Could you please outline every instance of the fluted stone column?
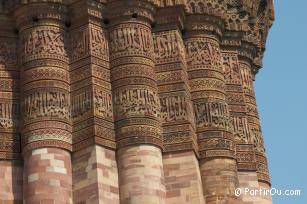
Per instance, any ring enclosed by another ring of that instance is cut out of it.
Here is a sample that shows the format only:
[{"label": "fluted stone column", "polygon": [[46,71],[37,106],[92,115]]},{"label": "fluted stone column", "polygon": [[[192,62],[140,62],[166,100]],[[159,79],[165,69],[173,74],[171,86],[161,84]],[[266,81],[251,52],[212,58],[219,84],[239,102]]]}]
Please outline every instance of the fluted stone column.
[{"label": "fluted stone column", "polygon": [[[225,21],[225,29],[222,42],[222,60],[223,68],[226,84],[226,97],[229,107],[236,147],[236,156],[238,168],[238,175],[239,185],[242,190],[246,188],[253,190],[259,190],[256,172],[256,160],[253,143],[251,136],[247,118],[247,107],[245,101],[242,78],[239,63],[240,52],[242,44],[242,38],[246,30],[247,15],[240,15],[238,11],[242,4],[242,2],[234,1],[229,4],[235,9],[227,10]],[[258,203],[259,197],[243,194],[239,196],[244,202],[253,203]]]},{"label": "fluted stone column", "polygon": [[30,204],[41,203],[72,203],[71,192],[71,158],[70,154],[72,139],[71,133],[70,108],[70,94],[67,50],[66,47],[66,29],[64,25],[66,7],[61,4],[52,4],[28,3],[20,7],[15,14],[17,18],[17,28],[19,29],[21,73],[22,86],[21,90],[22,94],[21,105],[23,124],[22,131],[24,166],[24,203]]},{"label": "fluted stone column", "polygon": [[247,110],[246,105],[244,100],[244,96],[240,70],[238,58],[238,53],[236,47],[233,47],[229,49],[223,49],[222,54],[222,60],[225,78],[226,80],[226,94],[228,105],[229,105],[230,115],[232,122],[236,145],[238,166],[238,170],[251,171],[255,171],[256,167],[255,155],[253,149],[253,145],[251,139],[247,118]]},{"label": "fluted stone column", "polygon": [[161,106],[161,116],[163,131],[164,148],[163,161],[163,166],[165,178],[166,194],[166,202],[169,204],[183,203],[188,204],[203,204],[204,200],[198,160],[198,152],[197,139],[195,131],[195,121],[188,80],[186,58],[185,53],[185,49],[181,33],[184,19],[184,12],[183,7],[168,7],[159,9],[156,15],[156,25],[154,25],[154,43],[156,64],[155,66]]},{"label": "fluted stone column", "polygon": [[17,47],[18,41],[16,32],[14,32],[14,19],[10,17],[1,15],[0,20],[0,27],[2,28],[0,32],[0,190],[0,203],[22,203],[22,172],[23,164],[21,159],[20,136],[18,133],[19,129],[19,102],[20,98],[19,91],[19,69],[17,61]]},{"label": "fluted stone column", "polygon": [[153,40],[150,25],[154,8],[152,4],[146,1],[112,1],[109,3],[110,17],[110,25],[109,29],[110,47],[111,76],[113,96],[116,133],[118,167],[119,173],[120,199],[121,203],[127,203],[136,204],[140,203],[157,204],[165,203],[165,192],[161,150],[162,144],[162,138],[160,116],[160,105],[157,88],[154,66]]},{"label": "fluted stone column", "polygon": [[245,25],[246,31],[243,36],[242,43],[239,53],[240,68],[244,91],[247,110],[247,116],[251,137],[254,147],[254,151],[256,156],[257,170],[257,174],[259,185],[269,188],[270,184],[270,180],[268,170],[268,166],[265,151],[263,139],[256,102],[253,84],[256,74],[262,66],[262,60],[269,29],[271,27],[274,20],[274,1],[269,0],[267,1],[254,2],[254,5],[247,1],[242,1],[242,8],[247,11]]},{"label": "fluted stone column", "polygon": [[245,49],[241,49],[239,56],[239,64],[243,86],[245,103],[247,108],[247,116],[250,134],[251,134],[251,139],[254,146],[254,150],[256,155],[257,167],[258,180],[265,182],[269,184],[270,182],[268,171],[267,162],[265,154],[265,150],[263,140],[257,107],[255,95],[253,82],[255,78],[255,73],[256,67],[253,63],[255,56],[255,47],[252,43],[248,42],[246,38],[245,38],[243,43],[245,44]]},{"label": "fluted stone column", "polygon": [[[233,121],[236,146],[236,153],[238,165],[238,176],[241,189],[248,188],[255,191],[261,188],[269,189],[269,182],[266,157],[264,153],[263,140],[259,123],[259,119],[253,87],[253,81],[257,72],[261,68],[267,33],[274,17],[272,1],[266,1],[266,3],[258,2],[253,3],[258,6],[256,12],[253,5],[246,1],[232,1],[227,5],[233,9],[228,9],[226,13],[226,30],[223,41],[223,66],[226,79],[227,100],[230,107],[230,114]],[[260,196],[242,195],[243,202],[252,203],[272,203],[271,196]],[[238,12],[243,9],[247,12],[243,14]]]},{"label": "fluted stone column", "polygon": [[105,14],[105,5],[97,2],[82,1],[78,1],[70,7],[70,26],[69,30],[70,38],[70,65],[71,91],[73,134],[72,172],[73,176],[73,199],[74,203],[106,203],[119,204],[118,174],[116,158],[115,143],[115,135],[113,117],[113,109],[110,76],[109,53],[107,23],[101,23],[107,21],[101,17]]},{"label": "fluted stone column", "polygon": [[[226,84],[226,97],[230,112],[236,146],[236,160],[237,158],[239,184],[241,189],[247,188],[255,190],[259,189],[256,173],[256,160],[253,142],[251,136],[247,118],[247,107],[244,98],[245,98],[239,62],[239,55],[241,43],[240,31],[233,30],[233,31],[228,30],[226,33],[222,43],[222,61]],[[246,195],[242,194],[241,197],[244,202],[256,203],[257,198],[254,196]]]},{"label": "fluted stone column", "polygon": [[[268,169],[268,165],[266,156],[265,151],[263,139],[256,102],[253,83],[255,76],[253,72],[253,65],[251,60],[247,56],[242,53],[242,57],[240,57],[240,70],[243,84],[244,92],[244,97],[247,108],[247,116],[250,134],[251,134],[251,138],[255,155],[256,165],[256,169],[258,184],[258,188],[270,189],[270,181]],[[272,203],[270,195],[260,198],[258,198],[259,202],[264,203]]]},{"label": "fluted stone column", "polygon": [[[200,169],[203,185],[205,199],[207,204],[220,203],[226,202],[235,203],[239,202],[235,196],[234,191],[238,186],[237,169],[237,165],[235,157],[235,144],[230,117],[228,105],[226,100],[225,81],[221,59],[220,40],[222,19],[204,14],[200,15],[192,15],[188,17],[186,24],[185,44],[187,55],[188,72],[195,115],[200,157]],[[191,12],[198,8],[190,6]]]}]

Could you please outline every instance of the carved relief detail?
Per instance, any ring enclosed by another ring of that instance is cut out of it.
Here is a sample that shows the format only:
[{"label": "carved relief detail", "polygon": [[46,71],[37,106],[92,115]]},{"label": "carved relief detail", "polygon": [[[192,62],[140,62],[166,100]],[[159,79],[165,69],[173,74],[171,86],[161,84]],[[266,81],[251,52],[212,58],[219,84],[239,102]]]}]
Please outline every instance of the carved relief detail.
[{"label": "carved relief detail", "polygon": [[235,146],[236,148],[235,142],[234,142],[232,133],[219,131],[215,129],[215,130],[203,132],[199,132],[198,135],[199,141],[198,139],[199,148],[200,152],[199,153],[201,158],[216,157],[223,156],[235,158]]},{"label": "carved relief detail", "polygon": [[235,84],[239,85],[241,84],[241,80],[239,64],[238,60],[237,55],[236,53],[230,53],[222,52],[222,58],[223,70],[227,85],[228,84]]},{"label": "carved relief detail", "polygon": [[11,129],[17,125],[18,121],[17,119],[19,115],[19,104],[10,102],[2,101],[0,101],[0,130],[3,129]]},{"label": "carved relief detail", "polygon": [[249,94],[250,96],[254,96],[253,79],[250,66],[246,65],[248,64],[240,63],[240,69],[242,82],[243,88],[245,94]]},{"label": "carved relief detail", "polygon": [[[227,92],[226,98],[228,103],[228,104],[235,105],[244,105],[244,100],[243,93],[237,93],[231,92]],[[227,84],[226,86],[228,86]]]},{"label": "carved relief detail", "polygon": [[161,116],[162,122],[166,123],[169,122],[173,122],[185,120],[189,120],[194,116],[191,113],[192,108],[187,97],[183,95],[178,95],[174,96],[166,96],[160,97],[161,111]]},{"label": "carved relief detail", "polygon": [[71,35],[71,60],[74,61],[84,58],[91,54],[91,56],[94,56],[107,61],[109,60],[108,55],[109,51],[108,44],[108,39],[107,41],[105,30],[104,32],[103,28],[91,24],[87,27],[84,27],[80,29],[73,31]]},{"label": "carved relief detail", "polygon": [[131,116],[149,116],[157,118],[161,117],[160,116],[160,104],[155,90],[143,87],[131,86],[130,88],[126,87],[120,90],[115,90],[114,95],[114,109],[116,113],[115,117],[117,120],[121,118],[125,118]]},{"label": "carved relief detail", "polygon": [[259,118],[258,115],[258,111],[256,105],[248,103],[246,105],[247,109],[246,107],[247,113],[249,116],[253,116],[257,118]]},{"label": "carved relief detail", "polygon": [[1,78],[0,83],[0,91],[11,91],[18,90],[19,88],[19,82],[15,79],[7,79]]},{"label": "carved relief detail", "polygon": [[16,65],[17,63],[16,48],[16,44],[15,40],[11,40],[6,38],[7,39],[1,39],[0,37],[0,69],[4,66],[12,65]]},{"label": "carved relief detail", "polygon": [[94,92],[94,110],[95,116],[98,116],[104,118],[108,120],[113,121],[113,112],[112,99],[112,95],[110,91],[106,91],[98,89],[95,89]]},{"label": "carved relief detail", "polygon": [[197,91],[206,91],[211,90],[216,91],[220,91],[224,92],[225,88],[225,84],[224,81],[218,80],[211,78],[198,78],[190,80],[190,84],[191,90],[192,92]]},{"label": "carved relief detail", "polygon": [[64,42],[65,36],[65,32],[60,28],[56,27],[40,26],[40,27],[32,29],[24,34],[22,38],[23,49],[23,53],[24,61],[28,61],[44,57],[51,58],[61,59],[67,62],[66,48]]},{"label": "carved relief detail", "polygon": [[110,50],[112,54],[111,60],[123,56],[132,56],[137,55],[146,56],[152,59],[153,55],[153,41],[151,32],[150,28],[145,25],[141,24],[121,24],[114,29],[110,31]]},{"label": "carved relief detail", "polygon": [[205,101],[200,100],[198,101],[194,101],[194,110],[195,114],[196,124],[198,128],[210,128],[214,127],[218,128],[222,128],[226,130],[231,130],[233,129],[231,120],[229,114],[228,108],[226,103],[222,101],[215,100]]},{"label": "carved relief detail", "polygon": [[73,121],[75,121],[82,118],[83,115],[88,112],[91,111],[92,107],[92,98],[93,98],[91,90],[86,90],[76,94],[74,93],[72,94],[71,103],[71,112]]},{"label": "carved relief detail", "polygon": [[130,64],[112,68],[111,73],[111,80],[113,81],[130,77],[144,77],[149,78],[154,80],[156,75],[154,69],[150,66],[144,65]]},{"label": "carved relief detail", "polygon": [[253,141],[252,141],[254,145],[254,147],[256,151],[264,153],[265,151],[263,137],[261,130],[257,129],[258,128],[251,127],[250,132],[251,130],[251,137]]},{"label": "carved relief detail", "polygon": [[163,63],[167,63],[171,62],[178,61],[178,58],[184,58],[185,56],[185,50],[183,42],[179,33],[177,32],[179,31],[173,31],[159,32],[154,34],[154,45],[155,57],[156,61],[158,64]]},{"label": "carved relief detail", "polygon": [[224,14],[227,9],[225,6],[225,5],[224,1],[216,0],[205,0],[207,1],[199,0],[187,0],[186,4],[186,8],[188,13],[199,14],[212,14],[218,16],[220,16]]},{"label": "carved relief detail", "polygon": [[61,80],[67,83],[70,81],[69,74],[66,70],[60,68],[54,67],[38,67],[40,68],[35,68],[27,70],[28,71],[23,72],[23,78],[24,78],[23,82],[24,84],[29,82],[38,80],[42,79],[51,80]]},{"label": "carved relief detail", "polygon": [[92,56],[94,56],[103,59],[107,61],[109,60],[109,54],[108,39],[105,37],[107,36],[104,30],[100,27],[92,25],[90,25],[90,47]]},{"label": "carved relief detail", "polygon": [[39,130],[32,131],[28,133],[24,134],[24,136],[26,139],[26,143],[28,143],[45,140],[57,140],[68,143],[68,144],[72,144],[72,138],[71,133],[67,132],[69,131],[58,129],[37,129]]},{"label": "carved relief detail", "polygon": [[[4,37],[0,37],[0,159],[6,159],[4,160],[15,159],[20,159],[21,155],[20,134],[18,133],[19,129],[19,118],[20,114],[19,97],[19,71],[17,65],[17,38]],[[8,29],[4,24],[2,26],[4,30]],[[2,36],[6,35],[5,30]]]},{"label": "carved relief detail", "polygon": [[221,55],[220,51],[219,44],[216,40],[205,38],[192,38],[185,41],[186,52],[187,56],[187,60],[188,70],[203,69],[211,69],[216,70],[222,72],[221,59]]},{"label": "carved relief detail", "polygon": [[57,90],[49,90],[51,91],[46,91],[34,92],[25,94],[24,102],[23,106],[24,112],[24,120],[27,121],[34,119],[45,117],[52,118],[57,118],[67,120],[71,119],[70,118],[70,101],[68,93]]},{"label": "carved relief detail", "polygon": [[251,138],[250,139],[250,135],[248,123],[247,119],[244,117],[233,117],[233,124],[235,140],[241,143],[249,143]]},{"label": "carved relief detail", "polygon": [[72,62],[76,61],[84,57],[89,54],[90,47],[89,42],[89,34],[88,29],[85,28],[81,28],[81,29],[73,31],[72,32],[70,36],[71,40],[70,44],[71,48],[71,54],[70,58]]}]

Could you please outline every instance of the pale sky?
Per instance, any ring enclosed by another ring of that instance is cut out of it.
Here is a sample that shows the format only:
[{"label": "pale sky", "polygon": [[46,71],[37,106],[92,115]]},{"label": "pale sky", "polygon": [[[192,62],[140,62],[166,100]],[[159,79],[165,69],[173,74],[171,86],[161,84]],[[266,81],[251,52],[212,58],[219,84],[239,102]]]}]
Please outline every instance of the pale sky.
[{"label": "pale sky", "polygon": [[272,183],[272,187],[283,190],[301,190],[301,196],[274,196],[274,204],[307,204],[307,98],[307,0],[275,0],[275,9],[276,19],[271,31],[268,39],[263,68],[256,77],[255,85],[257,100],[269,163],[271,177]]}]

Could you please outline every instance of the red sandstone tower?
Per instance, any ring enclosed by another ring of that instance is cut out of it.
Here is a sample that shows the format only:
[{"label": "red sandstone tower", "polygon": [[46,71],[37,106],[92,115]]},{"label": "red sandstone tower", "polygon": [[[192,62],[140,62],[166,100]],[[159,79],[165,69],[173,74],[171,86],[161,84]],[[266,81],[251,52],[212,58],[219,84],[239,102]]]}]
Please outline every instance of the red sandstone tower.
[{"label": "red sandstone tower", "polygon": [[267,35],[274,18],[273,0],[74,0],[1,0],[0,8],[0,203],[49,204],[224,204],[272,204],[270,196],[235,196],[235,188],[270,189],[269,174],[253,86],[256,73],[260,69]]}]

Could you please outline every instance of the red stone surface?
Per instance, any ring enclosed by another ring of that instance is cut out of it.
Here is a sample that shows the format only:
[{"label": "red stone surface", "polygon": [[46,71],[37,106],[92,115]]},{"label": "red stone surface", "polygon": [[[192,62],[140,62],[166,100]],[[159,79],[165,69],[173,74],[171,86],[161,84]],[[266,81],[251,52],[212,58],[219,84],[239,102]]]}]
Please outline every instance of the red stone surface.
[{"label": "red stone surface", "polygon": [[21,204],[22,202],[23,195],[22,191],[23,185],[23,166],[22,162],[12,160],[14,161],[0,161],[0,203],[3,204],[7,204],[12,203]]},{"label": "red stone surface", "polygon": [[142,145],[138,146],[131,146],[123,148],[118,151],[118,163],[119,177],[120,195],[120,199],[121,203],[138,204],[138,203],[155,204],[165,204],[165,196],[166,198],[164,183],[164,176],[163,171],[162,156],[161,151],[158,147],[146,145]]},{"label": "red stone surface", "polygon": [[[22,195],[26,204],[47,203],[69,203],[88,204],[97,203],[152,204],[203,203],[210,204],[251,202],[251,198],[234,197],[234,189],[242,186],[269,187],[270,181],[263,137],[258,114],[253,84],[256,74],[261,67],[267,34],[274,19],[273,1],[229,1],[223,0],[187,1],[133,0],[103,0],[21,1],[0,1],[0,203],[21,203]],[[271,203],[271,198],[257,198],[261,204]]]},{"label": "red stone surface", "polygon": [[168,153],[163,156],[163,167],[165,180],[166,194],[166,204],[175,204],[179,203],[184,204],[204,204],[203,188],[202,184],[201,179],[198,160],[193,151],[183,151],[185,152],[172,153]]},{"label": "red stone surface", "polygon": [[39,148],[25,153],[24,158],[25,161],[24,166],[24,186],[23,184],[24,192],[24,203],[38,204],[43,203],[47,203],[72,204],[72,181],[71,162],[70,153],[65,150],[54,148]]},{"label": "red stone surface", "polygon": [[117,165],[116,160],[115,151],[99,146],[94,145],[78,151],[73,153],[72,160],[73,170],[72,168],[73,176],[73,199],[74,203],[106,203],[119,204],[119,197],[118,174]]}]

